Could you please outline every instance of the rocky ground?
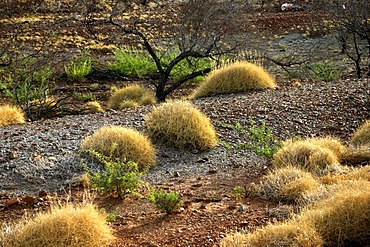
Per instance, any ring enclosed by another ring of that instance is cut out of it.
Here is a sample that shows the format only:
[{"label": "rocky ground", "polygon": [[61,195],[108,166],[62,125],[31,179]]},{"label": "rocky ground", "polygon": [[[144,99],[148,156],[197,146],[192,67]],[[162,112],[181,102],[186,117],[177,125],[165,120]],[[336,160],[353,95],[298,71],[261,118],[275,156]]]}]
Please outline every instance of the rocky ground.
[{"label": "rocky ground", "polygon": [[[247,190],[253,183],[258,183],[261,177],[268,169],[270,164],[269,160],[247,150],[230,150],[221,145],[209,152],[187,151],[180,151],[157,144],[157,165],[144,178],[150,185],[177,191],[183,196],[184,204],[179,213],[169,216],[162,214],[144,198],[128,197],[123,200],[96,194],[78,185],[78,178],[84,171],[78,151],[83,138],[105,125],[121,125],[141,130],[145,116],[153,107],[149,106],[119,111],[108,111],[104,113],[62,117],[27,123],[0,129],[0,221],[15,221],[27,212],[31,214],[47,209],[53,204],[63,202],[79,202],[86,199],[86,195],[100,207],[117,216],[111,223],[118,240],[116,246],[216,246],[226,234],[236,231],[248,231],[267,223],[283,219],[289,210],[275,203],[250,196],[239,198],[231,192],[237,185]],[[248,141],[241,133],[221,127],[220,123],[233,123],[237,121],[247,128],[250,118],[258,124],[265,123],[280,140],[296,136],[306,137],[330,135],[339,138],[346,144],[354,130],[366,120],[370,118],[370,85],[368,79],[355,79],[348,72],[348,63],[339,52],[333,36],[307,37],[301,29],[306,30],[314,16],[311,11],[281,13],[275,10],[253,14],[256,32],[260,32],[259,38],[248,43],[248,50],[262,50],[272,57],[281,56],[287,53],[299,55],[303,59],[309,57],[314,61],[329,58],[336,62],[343,73],[342,79],[332,82],[315,82],[308,75],[302,80],[289,80],[280,73],[277,89],[197,99],[192,102],[210,118],[215,127],[220,139],[230,144]],[[281,69],[270,65],[269,71],[281,73]],[[181,90],[179,94],[186,94],[193,88],[189,87]],[[69,90],[77,89],[78,85],[69,85]],[[104,85],[106,94],[109,87]]]}]

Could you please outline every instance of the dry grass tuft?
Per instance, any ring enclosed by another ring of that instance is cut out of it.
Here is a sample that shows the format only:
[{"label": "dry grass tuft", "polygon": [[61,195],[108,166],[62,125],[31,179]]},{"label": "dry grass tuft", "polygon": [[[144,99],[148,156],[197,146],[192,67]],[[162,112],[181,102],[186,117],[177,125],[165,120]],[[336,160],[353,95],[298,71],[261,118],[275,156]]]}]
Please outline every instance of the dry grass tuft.
[{"label": "dry grass tuft", "polygon": [[217,145],[217,136],[209,118],[200,111],[191,103],[184,101],[173,101],[171,102],[164,103],[155,108],[152,112],[148,114],[145,120],[145,127],[146,131],[152,139],[180,149],[195,149],[203,151],[211,149]]},{"label": "dry grass tuft", "polygon": [[81,150],[94,150],[108,157],[131,161],[138,163],[141,170],[145,170],[154,166],[155,164],[155,150],[150,141],[146,136],[133,129],[116,126],[105,126],[98,130],[91,136],[86,137],[82,143]]},{"label": "dry grass tuft", "polygon": [[356,147],[365,146],[370,146],[370,120],[368,120],[358,128],[353,134],[350,141],[350,144]]},{"label": "dry grass tuft", "polygon": [[347,151],[343,154],[342,158],[342,162],[348,165],[354,165],[363,164],[365,163],[370,164],[370,145],[367,146],[351,147],[347,149]]},{"label": "dry grass tuft", "polygon": [[275,79],[267,72],[261,67],[257,65],[247,62],[243,61],[241,62],[236,62],[218,69],[214,70],[206,79],[195,91],[191,97],[195,98],[211,96],[221,94],[225,94],[243,92],[255,89],[262,89],[275,88],[276,86]]},{"label": "dry grass tuft", "polygon": [[92,102],[88,102],[85,104],[85,108],[86,108],[88,113],[99,113],[104,112],[104,110],[100,104],[99,102],[95,101],[90,101]]},{"label": "dry grass tuft", "polygon": [[370,166],[366,165],[361,167],[348,169],[348,172],[347,172],[343,174],[329,174],[325,176],[320,178],[320,182],[325,185],[333,185],[337,187],[341,185],[346,181],[355,181],[362,180],[369,181],[370,183]]},{"label": "dry grass tuft", "polygon": [[345,152],[346,152],[347,148],[342,144],[341,140],[338,139],[333,137],[327,136],[328,137],[318,138],[310,138],[303,140],[314,145],[324,148],[326,148],[333,152],[334,155],[340,160]]},{"label": "dry grass tuft", "polygon": [[284,202],[291,203],[299,203],[303,202],[307,199],[307,195],[311,194],[316,193],[320,190],[320,183],[315,179],[311,173],[305,172],[296,167],[290,166],[280,168],[272,171],[268,174],[262,177],[261,182],[257,188],[258,194],[263,198],[268,200],[271,199]]},{"label": "dry grass tuft", "polygon": [[1,231],[0,236],[4,240],[3,247],[41,247],[63,247],[67,246],[72,247],[93,247],[108,246],[113,243],[114,239],[112,232],[103,216],[96,211],[92,205],[86,205],[75,207],[71,205],[66,205],[59,208],[55,208],[46,213],[44,212],[31,219],[25,218],[18,223],[7,227],[7,231]]},{"label": "dry grass tuft", "polygon": [[23,112],[17,107],[8,105],[3,105],[5,106],[0,106],[0,127],[4,127],[10,125],[16,124],[20,124],[25,123],[25,117]]},{"label": "dry grass tuft", "polygon": [[370,206],[370,192],[368,189],[370,186],[370,182],[361,180],[357,181],[344,181],[339,184],[340,188],[336,188],[335,192],[329,197],[314,204],[306,210],[298,217],[298,221],[304,224],[311,224],[321,236],[324,241],[325,246],[363,246],[362,243],[369,243],[370,239]]},{"label": "dry grass tuft", "polygon": [[[116,90],[110,98],[108,103],[108,107],[112,109],[117,109],[115,110],[126,108],[131,106],[132,107],[136,107],[142,105],[156,104],[156,99],[154,93],[145,88],[142,87],[136,84],[133,85],[130,85],[120,89]],[[134,102],[137,104],[132,104],[132,102]]]},{"label": "dry grass tuft", "polygon": [[299,247],[314,247],[323,246],[323,242],[320,236],[311,226],[302,222],[299,223],[294,221],[288,223],[272,224],[248,234],[242,234],[238,233],[233,235],[228,236],[222,240],[221,245],[223,247],[267,247],[265,246],[274,247]]},{"label": "dry grass tuft", "polygon": [[330,149],[321,147],[310,142],[305,140],[301,141],[288,141],[290,140],[284,142],[283,147],[279,149],[277,153],[274,156],[272,163],[275,168],[286,167],[284,166],[290,165],[299,167],[305,171],[307,171],[319,176],[324,175],[330,172],[334,172],[341,171],[341,166],[340,166],[338,158]]}]

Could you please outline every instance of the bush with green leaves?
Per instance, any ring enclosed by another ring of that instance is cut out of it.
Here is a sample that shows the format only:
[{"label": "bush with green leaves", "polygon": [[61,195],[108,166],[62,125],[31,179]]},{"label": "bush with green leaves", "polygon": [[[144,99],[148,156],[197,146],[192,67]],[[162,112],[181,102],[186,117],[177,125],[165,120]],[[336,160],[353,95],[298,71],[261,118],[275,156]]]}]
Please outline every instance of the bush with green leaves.
[{"label": "bush with green leaves", "polygon": [[167,214],[171,214],[173,213],[181,207],[182,203],[181,197],[179,193],[173,191],[171,192],[167,192],[161,189],[156,189],[152,190],[149,196],[149,200],[155,204],[157,208],[158,209]]},{"label": "bush with green leaves", "polygon": [[117,159],[113,160],[111,157],[107,157],[93,150],[89,150],[87,153],[97,159],[103,165],[104,169],[95,171],[90,169],[85,166],[89,180],[91,186],[101,193],[110,194],[116,195],[122,198],[126,195],[134,193],[136,189],[142,184],[141,178],[142,174],[139,170],[138,164],[134,162]]},{"label": "bush with green leaves", "polygon": [[87,76],[92,72],[92,69],[93,61],[91,57],[88,57],[89,53],[87,52],[82,52],[82,56],[76,57],[65,66],[64,69],[67,75],[69,81],[85,81]]},{"label": "bush with green leaves", "polygon": [[[226,128],[234,130],[244,135],[248,140],[247,142],[241,142],[236,144],[236,147],[239,148],[250,150],[260,155],[264,156],[268,158],[272,158],[273,156],[278,150],[282,146],[282,142],[278,140],[278,139],[272,132],[270,128],[268,128],[264,122],[258,127],[251,117],[250,118],[249,123],[249,127],[247,128],[243,127],[238,121],[233,124],[228,124],[220,123],[220,126]],[[225,146],[230,148],[230,144],[226,143],[225,142]]]},{"label": "bush with green leaves", "polygon": [[333,63],[332,63],[328,61],[323,61],[325,62],[316,62],[311,65],[310,68],[311,73],[315,79],[322,80],[322,81],[327,82],[338,80],[340,77],[340,72],[336,69],[334,67]]}]

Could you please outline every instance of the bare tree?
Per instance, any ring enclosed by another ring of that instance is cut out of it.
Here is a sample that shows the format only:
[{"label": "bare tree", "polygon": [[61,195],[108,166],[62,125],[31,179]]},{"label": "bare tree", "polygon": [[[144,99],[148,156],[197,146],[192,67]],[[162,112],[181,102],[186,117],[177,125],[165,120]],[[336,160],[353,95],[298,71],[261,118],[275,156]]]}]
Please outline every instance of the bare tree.
[{"label": "bare tree", "polygon": [[[204,68],[195,68],[195,70],[179,79],[173,80],[170,75],[173,70],[180,62],[184,61],[191,63],[193,59],[201,59],[208,58],[217,59],[217,57],[230,52],[235,49],[235,46],[225,45],[226,40],[231,41],[232,37],[228,34],[232,20],[238,9],[237,5],[232,1],[202,0],[188,0],[183,3],[176,6],[176,20],[178,21],[156,24],[148,24],[147,20],[138,19],[128,20],[124,17],[131,11],[136,11],[131,8],[137,8],[136,1],[129,1],[113,0],[105,5],[110,11],[104,20],[98,19],[97,15],[92,7],[85,4],[84,7],[83,21],[86,27],[92,34],[97,36],[105,30],[101,26],[108,26],[113,27],[122,35],[119,37],[124,42],[124,37],[131,37],[131,41],[141,45],[146,50],[153,60],[159,73],[159,79],[151,81],[156,90],[156,97],[158,101],[164,101],[168,95],[186,82],[198,76],[204,75],[212,70],[210,67]],[[169,62],[165,63],[163,60],[163,50],[172,50],[176,49],[180,52]],[[154,33],[163,33],[157,37],[153,37]]]}]

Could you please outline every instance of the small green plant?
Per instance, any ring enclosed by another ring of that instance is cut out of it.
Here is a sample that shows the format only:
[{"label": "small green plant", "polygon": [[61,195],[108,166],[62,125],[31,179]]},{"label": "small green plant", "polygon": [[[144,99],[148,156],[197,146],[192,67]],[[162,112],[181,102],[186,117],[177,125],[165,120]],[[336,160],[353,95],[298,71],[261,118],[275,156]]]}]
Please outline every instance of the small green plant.
[{"label": "small green plant", "polygon": [[266,125],[264,122],[258,127],[256,124],[251,117],[249,121],[249,126],[246,130],[238,121],[233,124],[226,124],[220,123],[220,126],[226,128],[234,130],[242,134],[249,139],[249,142],[239,143],[235,144],[238,148],[247,149],[255,152],[260,155],[265,156],[268,158],[272,158],[273,156],[278,150],[282,146],[282,142],[278,140],[278,139]]},{"label": "small green plant", "polygon": [[166,192],[161,189],[155,189],[151,191],[149,196],[149,200],[155,204],[157,208],[158,209],[167,214],[171,214],[181,207],[182,203],[181,196],[176,192]]},{"label": "small green plant", "polygon": [[117,208],[111,212],[108,213],[105,208],[103,208],[99,211],[105,216],[107,222],[111,223],[112,222],[116,220],[117,216],[118,215],[116,215],[119,209],[120,208]]},{"label": "small green plant", "polygon": [[92,58],[88,57],[88,52],[82,52],[82,54],[80,57],[76,57],[69,63],[64,68],[68,78],[71,81],[85,81],[87,76],[92,72],[92,67],[93,63]]},{"label": "small green plant", "polygon": [[332,63],[328,61],[323,61],[325,62],[316,62],[311,65],[311,73],[316,79],[321,80],[325,82],[328,82],[337,80],[340,78],[340,74],[338,70],[335,69],[333,63]]},{"label": "small green plant", "polygon": [[[115,195],[119,197],[124,198],[125,195],[134,193],[136,189],[142,184],[141,178],[142,174],[139,170],[138,164],[134,162],[130,161],[125,161],[118,159],[113,160],[112,157],[108,157],[101,154],[93,150],[88,150],[88,154],[103,164],[105,169],[96,171],[89,169],[85,166],[90,183],[93,188],[97,189],[98,193],[110,194]],[[113,150],[116,148],[112,148]]]},{"label": "small green plant", "polygon": [[76,92],[73,94],[73,98],[77,100],[83,101],[85,102],[94,101],[96,100],[96,96],[91,93],[92,92],[86,93],[82,93]]},{"label": "small green plant", "polygon": [[231,194],[239,200],[240,200],[249,196],[250,194],[251,196],[254,192],[254,190],[253,188],[249,188],[246,186],[242,187],[240,186],[236,186],[231,190]]}]

